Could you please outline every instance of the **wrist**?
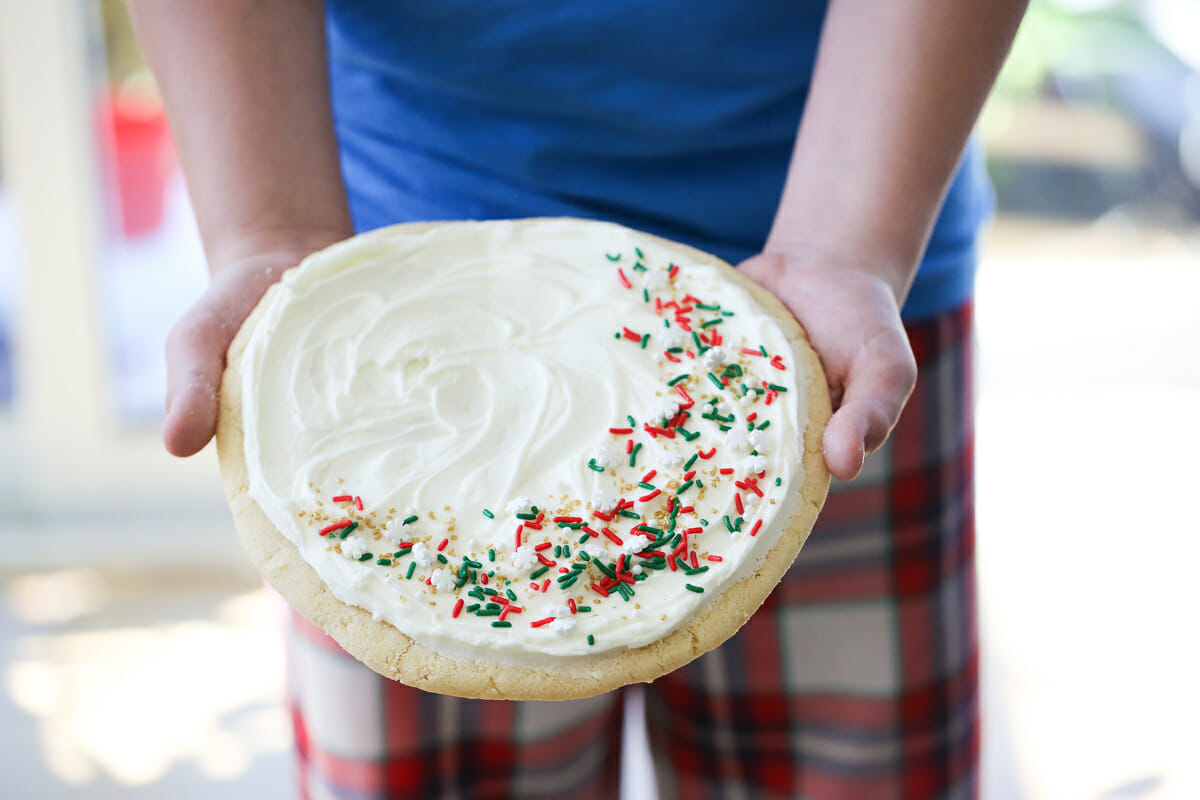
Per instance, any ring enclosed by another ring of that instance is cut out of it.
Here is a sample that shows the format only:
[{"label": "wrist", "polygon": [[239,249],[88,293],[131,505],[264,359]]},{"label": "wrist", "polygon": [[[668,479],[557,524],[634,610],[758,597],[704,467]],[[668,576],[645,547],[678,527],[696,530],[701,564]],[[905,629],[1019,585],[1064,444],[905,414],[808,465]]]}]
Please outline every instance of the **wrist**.
[{"label": "wrist", "polygon": [[889,247],[865,237],[827,235],[815,236],[773,230],[763,248],[763,254],[781,256],[786,263],[835,270],[851,271],[885,284],[899,308],[904,304],[920,257],[901,247]]},{"label": "wrist", "polygon": [[210,272],[214,278],[234,266],[252,262],[279,262],[291,260],[297,263],[309,254],[349,237],[355,233],[349,219],[324,225],[263,227],[244,231],[232,232],[205,247]]}]

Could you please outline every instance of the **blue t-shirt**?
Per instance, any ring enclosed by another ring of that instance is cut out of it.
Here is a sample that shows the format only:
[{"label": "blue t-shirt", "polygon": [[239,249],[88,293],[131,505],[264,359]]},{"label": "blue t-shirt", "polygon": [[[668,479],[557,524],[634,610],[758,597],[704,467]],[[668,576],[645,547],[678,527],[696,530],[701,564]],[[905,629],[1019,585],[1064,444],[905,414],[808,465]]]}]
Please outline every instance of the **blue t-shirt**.
[{"label": "blue t-shirt", "polygon": [[[691,244],[736,263],[760,250],[774,217],[808,87],[825,10],[824,2],[653,0],[395,0],[327,0],[331,87],[342,165],[356,228],[365,230],[403,221],[567,215],[610,220]],[[909,320],[929,315],[962,302],[971,292],[976,231],[990,208],[991,194],[978,149],[970,146],[951,188],[904,312]]]}]

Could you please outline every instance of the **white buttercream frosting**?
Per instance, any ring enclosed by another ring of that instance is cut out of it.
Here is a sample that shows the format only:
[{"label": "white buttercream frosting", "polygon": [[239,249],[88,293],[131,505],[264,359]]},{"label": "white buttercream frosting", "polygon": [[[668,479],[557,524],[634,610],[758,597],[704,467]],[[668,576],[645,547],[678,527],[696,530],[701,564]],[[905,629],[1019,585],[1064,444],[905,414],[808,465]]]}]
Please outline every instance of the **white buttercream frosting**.
[{"label": "white buttercream frosting", "polygon": [[[309,258],[273,291],[241,361],[245,450],[251,496],[339,599],[362,608],[434,649],[463,657],[482,653],[519,663],[640,646],[659,639],[754,567],[774,544],[803,478],[800,462],[805,377],[781,328],[748,294],[712,267],[684,263],[678,253],[619,226],[551,221],[524,228],[505,223],[441,226],[419,234],[400,230],[353,239]],[[681,410],[690,414],[669,436],[649,431],[663,422],[638,415]],[[360,523],[346,546],[320,530],[348,518]],[[761,348],[783,360],[785,371],[740,350]],[[331,500],[346,490],[363,499],[366,511]],[[739,516],[733,497],[738,492],[759,501]],[[662,559],[681,541],[680,567],[671,571]],[[672,528],[678,538],[657,544],[658,557],[643,550]],[[764,496],[733,484],[749,478]],[[507,604],[487,599],[497,592],[517,598]],[[628,578],[618,584],[607,574],[619,570]],[[458,598],[467,608],[450,616]]]}]

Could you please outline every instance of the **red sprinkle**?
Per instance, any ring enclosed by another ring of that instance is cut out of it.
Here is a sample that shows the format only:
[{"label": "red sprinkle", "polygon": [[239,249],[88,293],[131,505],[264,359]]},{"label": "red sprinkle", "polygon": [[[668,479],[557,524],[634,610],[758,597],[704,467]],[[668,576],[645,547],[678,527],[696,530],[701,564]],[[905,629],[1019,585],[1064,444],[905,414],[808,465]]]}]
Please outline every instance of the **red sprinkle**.
[{"label": "red sprinkle", "polygon": [[627,327],[623,327],[623,333],[624,337],[629,340],[638,342],[640,343],[641,339],[640,335],[634,332]]},{"label": "red sprinkle", "polygon": [[698,454],[701,459],[710,459],[714,454],[715,456],[716,448],[714,445],[707,453],[700,451]]},{"label": "red sprinkle", "polygon": [[722,562],[723,560],[722,556],[712,555],[707,556],[707,560],[711,562]]},{"label": "red sprinkle", "polygon": [[557,565],[557,562],[549,559],[541,553],[536,553],[537,557],[540,562],[544,565],[548,567],[553,567]]},{"label": "red sprinkle", "polygon": [[627,289],[631,289],[632,285],[621,268],[617,268],[619,279],[623,286]]},{"label": "red sprinkle", "polygon": [[522,542],[522,537],[523,525],[519,524],[516,529],[515,536],[515,547],[520,549]]},{"label": "red sprinkle", "polygon": [[703,532],[703,527],[698,526],[690,528],[684,530],[683,533],[690,535],[698,534]]},{"label": "red sprinkle", "polygon": [[364,510],[363,503],[360,496],[354,496],[354,502],[356,506],[357,510],[362,511]]},{"label": "red sprinkle", "polygon": [[632,453],[632,449],[634,444],[633,439],[629,439],[627,442],[626,453],[628,454]]},{"label": "red sprinkle", "polygon": [[674,280],[678,273],[680,268],[676,265],[672,265],[668,272],[668,276],[670,280]]},{"label": "red sprinkle", "polygon": [[331,498],[331,502],[338,503],[350,501],[354,499],[352,495],[339,495]]},{"label": "red sprinkle", "polygon": [[452,618],[457,618],[462,610],[464,604],[464,600],[462,598],[458,598],[453,608],[452,613]]},{"label": "red sprinkle", "polygon": [[690,470],[683,475],[683,480],[685,481],[693,479],[697,471],[693,469],[694,470]]},{"label": "red sprinkle", "polygon": [[752,527],[750,531],[750,536],[755,536],[760,528],[763,520],[759,518]]},{"label": "red sprinkle", "polygon": [[744,355],[748,355],[753,356],[760,357],[763,355],[760,351],[748,348],[741,348],[740,352]]},{"label": "red sprinkle", "polygon": [[690,557],[690,561],[693,568],[694,569],[699,567],[698,558],[696,551],[692,551]]},{"label": "red sprinkle", "polygon": [[749,422],[755,421],[757,418],[757,412],[753,412],[746,417],[746,421]]},{"label": "red sprinkle", "polygon": [[544,593],[548,590],[551,580],[550,578],[546,578],[543,583],[541,587],[541,592]]},{"label": "red sprinkle", "polygon": [[525,527],[537,530],[542,530],[542,525],[537,521],[527,521],[523,523]]},{"label": "red sprinkle", "polygon": [[443,551],[448,544],[449,540],[448,538],[444,538],[437,547],[437,551]]},{"label": "red sprinkle", "polygon": [[681,363],[681,360],[672,354],[668,352],[664,351],[663,355],[669,360],[675,363]]},{"label": "red sprinkle", "polygon": [[610,428],[609,431],[611,434],[620,435],[624,435],[633,433],[633,428]]},{"label": "red sprinkle", "polygon": [[572,614],[577,613],[577,604],[573,598],[568,598],[568,606]]},{"label": "red sprinkle", "polygon": [[738,514],[741,515],[745,513],[742,499],[740,493],[735,493],[735,503],[737,510]]},{"label": "red sprinkle", "polygon": [[782,371],[787,370],[781,359],[781,356],[777,355],[771,359],[769,363],[774,367]]},{"label": "red sprinkle", "polygon": [[694,401],[688,394],[681,384],[677,384],[674,388],[679,395],[686,401],[686,405],[681,405],[681,410],[690,408],[694,405]]},{"label": "red sprinkle", "polygon": [[619,538],[616,534],[607,528],[603,528],[603,533],[608,539],[618,545],[623,545],[623,540]]},{"label": "red sprinkle", "polygon": [[608,597],[609,595],[608,591],[597,584],[594,581],[591,585],[591,588],[604,597]]},{"label": "red sprinkle", "polygon": [[[600,519],[607,522],[611,521],[613,519],[613,515],[608,513],[601,512],[593,509],[592,513],[593,517]],[[583,529],[587,530],[586,525]]]},{"label": "red sprinkle", "polygon": [[680,507],[680,513],[693,513],[695,509],[694,510],[694,506]]},{"label": "red sprinkle", "polygon": [[648,502],[652,500],[661,494],[661,489],[656,489],[651,492],[639,498],[639,502]]},{"label": "red sprinkle", "polygon": [[549,548],[553,545],[548,541],[539,544],[534,547],[535,552],[540,552]]},{"label": "red sprinkle", "polygon": [[532,591],[538,591],[539,589],[538,585],[536,582],[532,582],[528,585]]},{"label": "red sprinkle", "polygon": [[346,527],[352,524],[352,520],[346,519],[329,525],[319,531],[319,535],[324,536],[332,532]]},{"label": "red sprinkle", "polygon": [[[594,538],[598,537],[598,533],[587,525],[583,525],[580,529],[587,533]],[[608,516],[606,521],[611,521],[612,517]]]},{"label": "red sprinkle", "polygon": [[657,473],[657,469],[653,469],[642,476],[641,481],[647,483],[655,477]]},{"label": "red sprinkle", "polygon": [[732,468],[720,468],[719,471],[720,474],[725,475],[733,474],[735,470]]},{"label": "red sprinkle", "polygon": [[531,622],[531,627],[537,628],[546,625],[550,623],[554,620],[554,617],[548,617],[535,621]]},{"label": "red sprinkle", "polygon": [[582,518],[578,517],[572,517],[561,516],[553,518],[553,522],[558,523],[577,523],[582,522]]},{"label": "red sprinkle", "polygon": [[480,573],[480,583],[483,585],[487,585],[489,580],[486,573]]}]

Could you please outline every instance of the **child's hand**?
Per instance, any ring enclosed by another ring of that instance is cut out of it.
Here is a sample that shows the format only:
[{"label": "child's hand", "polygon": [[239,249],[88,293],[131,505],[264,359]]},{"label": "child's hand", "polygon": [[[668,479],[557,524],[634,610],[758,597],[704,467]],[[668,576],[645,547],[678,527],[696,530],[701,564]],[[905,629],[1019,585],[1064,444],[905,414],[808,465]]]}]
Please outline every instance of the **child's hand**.
[{"label": "child's hand", "polygon": [[823,442],[827,468],[839,480],[850,480],[858,476],[865,456],[881,446],[897,420],[916,382],[916,363],[901,322],[895,290],[885,280],[868,270],[805,256],[766,253],[744,261],[739,270],[775,294],[801,322],[821,360],[829,383],[834,413],[826,429]]},{"label": "child's hand", "polygon": [[240,327],[267,289],[287,269],[297,264],[309,253],[330,242],[321,241],[312,245],[280,247],[237,257],[224,263],[213,265],[213,281],[197,301],[174,326],[166,341],[167,378],[166,413],[163,429],[163,438],[167,451],[177,456],[189,456],[201,450],[214,436],[217,424],[219,391],[229,346]]}]

